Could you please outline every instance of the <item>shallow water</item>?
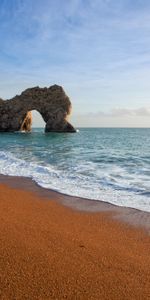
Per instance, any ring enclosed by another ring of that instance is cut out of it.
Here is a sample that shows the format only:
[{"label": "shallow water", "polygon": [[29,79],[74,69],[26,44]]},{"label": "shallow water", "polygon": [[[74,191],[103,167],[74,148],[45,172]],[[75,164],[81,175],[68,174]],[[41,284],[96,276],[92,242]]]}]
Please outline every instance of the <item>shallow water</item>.
[{"label": "shallow water", "polygon": [[138,129],[92,128],[80,129],[76,134],[63,133],[65,134],[54,133],[44,134],[43,129],[35,128],[32,133],[4,133],[0,134],[0,174],[30,177],[35,180],[40,186],[53,189],[66,194],[92,199],[106,201],[117,205],[131,207],[146,211],[150,211],[150,129]]}]

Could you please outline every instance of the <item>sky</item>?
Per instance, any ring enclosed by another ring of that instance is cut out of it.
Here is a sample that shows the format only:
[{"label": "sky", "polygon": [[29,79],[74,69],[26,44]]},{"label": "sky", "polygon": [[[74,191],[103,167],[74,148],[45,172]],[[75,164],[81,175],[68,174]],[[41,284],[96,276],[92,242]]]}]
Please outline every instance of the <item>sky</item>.
[{"label": "sky", "polygon": [[[0,98],[8,99],[20,93],[27,88],[39,85],[40,87],[49,86],[56,83],[62,86],[71,100],[73,108],[71,122],[77,127],[83,126],[102,127],[150,127],[150,4],[150,0],[43,0],[0,0]],[[33,112],[34,120],[33,125],[40,126],[44,125],[38,113]]]}]

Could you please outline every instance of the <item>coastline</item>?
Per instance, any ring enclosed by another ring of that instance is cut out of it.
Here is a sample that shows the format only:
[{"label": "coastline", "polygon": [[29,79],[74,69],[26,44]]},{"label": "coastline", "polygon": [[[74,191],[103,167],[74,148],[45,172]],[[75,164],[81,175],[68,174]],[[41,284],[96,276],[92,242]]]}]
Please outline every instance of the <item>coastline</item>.
[{"label": "coastline", "polygon": [[37,196],[42,198],[53,199],[57,202],[61,204],[74,210],[77,210],[83,212],[95,213],[100,212],[109,212],[112,218],[133,226],[137,228],[139,227],[147,231],[148,234],[150,234],[150,213],[148,212],[129,207],[119,206],[111,203],[98,200],[93,200],[69,195],[58,192],[51,189],[44,188],[38,185],[35,181],[30,178],[25,177],[15,176],[4,175],[0,174],[0,184],[5,184],[13,188],[17,188],[18,189],[36,193]]},{"label": "coastline", "polygon": [[25,178],[4,176],[0,175],[0,208],[1,212],[0,227],[0,299],[36,299],[148,299],[150,292],[149,280],[150,276],[150,259],[148,251],[150,244],[149,230],[150,222],[150,214],[133,209],[120,207],[105,202],[88,200],[63,195],[53,191],[44,189],[36,185],[31,179]]}]

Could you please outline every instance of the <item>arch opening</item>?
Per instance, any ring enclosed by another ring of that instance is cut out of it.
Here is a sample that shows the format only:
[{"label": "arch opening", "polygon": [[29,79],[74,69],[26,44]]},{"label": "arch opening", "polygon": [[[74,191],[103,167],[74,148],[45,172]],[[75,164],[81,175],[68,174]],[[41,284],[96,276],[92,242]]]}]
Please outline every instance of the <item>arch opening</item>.
[{"label": "arch opening", "polygon": [[36,110],[32,110],[32,111],[27,112],[25,117],[22,123],[21,128],[20,130],[23,131],[27,132],[31,132],[33,128],[34,129],[37,128],[42,128],[44,131],[45,125],[45,123],[41,114]]}]

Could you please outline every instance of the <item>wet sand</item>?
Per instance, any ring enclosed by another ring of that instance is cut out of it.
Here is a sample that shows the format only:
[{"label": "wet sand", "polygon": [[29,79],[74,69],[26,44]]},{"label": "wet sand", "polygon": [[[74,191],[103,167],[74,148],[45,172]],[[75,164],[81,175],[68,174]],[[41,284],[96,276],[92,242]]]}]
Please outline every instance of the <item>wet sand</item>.
[{"label": "wet sand", "polygon": [[[105,299],[150,299],[150,237],[149,232],[150,218],[150,214],[131,209],[119,208],[109,204],[96,201],[90,201],[58,194],[52,191],[47,191],[36,186],[31,180],[18,178],[9,178],[0,176],[0,218],[0,299]],[[133,216],[133,224],[131,221]]]}]

